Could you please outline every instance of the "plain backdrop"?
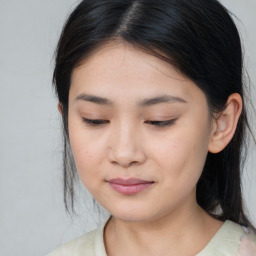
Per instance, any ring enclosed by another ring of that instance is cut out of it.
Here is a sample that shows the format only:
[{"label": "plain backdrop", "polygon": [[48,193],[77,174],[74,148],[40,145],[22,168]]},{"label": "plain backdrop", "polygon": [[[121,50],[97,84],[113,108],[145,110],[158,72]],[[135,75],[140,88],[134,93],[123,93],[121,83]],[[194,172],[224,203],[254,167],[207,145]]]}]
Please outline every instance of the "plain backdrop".
[{"label": "plain backdrop", "polygon": [[[0,121],[0,234],[0,255],[7,256],[42,256],[57,247],[62,243],[75,238],[97,226],[101,220],[97,214],[93,213],[90,197],[82,192],[79,200],[80,208],[78,209],[79,215],[72,219],[65,213],[62,196],[61,171],[61,153],[60,118],[57,111],[57,101],[52,90],[51,79],[54,64],[53,55],[57,40],[66,17],[79,1],[67,0],[0,0]],[[245,63],[252,82],[251,95],[254,102],[256,93],[255,87],[256,81],[256,35],[255,31],[256,21],[256,0],[223,0],[222,3],[240,19],[236,21],[242,35],[245,52]],[[256,150],[254,145],[250,150],[243,178],[243,190],[249,214],[256,225]],[[255,118],[252,114],[249,119],[253,122],[253,130],[256,135]],[[89,206],[83,203],[89,200]]]}]

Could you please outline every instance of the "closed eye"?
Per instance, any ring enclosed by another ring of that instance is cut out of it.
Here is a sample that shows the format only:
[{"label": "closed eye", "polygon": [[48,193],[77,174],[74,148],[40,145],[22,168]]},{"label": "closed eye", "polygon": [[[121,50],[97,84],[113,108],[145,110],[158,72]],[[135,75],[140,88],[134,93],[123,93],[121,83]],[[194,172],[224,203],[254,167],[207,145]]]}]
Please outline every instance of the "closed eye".
[{"label": "closed eye", "polygon": [[174,124],[177,119],[171,119],[173,120],[158,121],[146,121],[146,123],[159,127],[167,127],[172,125],[173,124]]},{"label": "closed eye", "polygon": [[[157,121],[145,121],[145,123],[150,124],[154,126],[161,127],[166,127],[170,126],[175,123],[175,121],[178,119],[171,119],[173,120]],[[83,122],[84,122],[89,125],[94,126],[98,126],[103,125],[107,123],[109,123],[109,121],[107,120],[95,119],[91,119],[83,118]]]},{"label": "closed eye", "polygon": [[82,118],[85,123],[92,126],[99,126],[105,124],[109,122],[108,120],[93,119],[90,119]]}]

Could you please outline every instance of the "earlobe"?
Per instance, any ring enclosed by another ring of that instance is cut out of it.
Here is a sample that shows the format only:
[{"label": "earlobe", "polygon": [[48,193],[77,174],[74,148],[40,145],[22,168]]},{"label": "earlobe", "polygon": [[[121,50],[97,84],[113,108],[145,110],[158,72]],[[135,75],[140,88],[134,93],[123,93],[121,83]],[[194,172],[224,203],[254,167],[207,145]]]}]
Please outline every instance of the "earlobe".
[{"label": "earlobe", "polygon": [[58,110],[62,116],[63,114],[63,106],[59,101],[58,106]]},{"label": "earlobe", "polygon": [[241,114],[242,110],[242,99],[240,95],[241,94],[235,93],[230,95],[228,99],[224,110],[220,113],[218,115],[214,121],[214,123],[210,141],[208,149],[209,152],[214,153],[218,153],[224,149],[226,147],[233,137],[235,133],[239,118]]}]

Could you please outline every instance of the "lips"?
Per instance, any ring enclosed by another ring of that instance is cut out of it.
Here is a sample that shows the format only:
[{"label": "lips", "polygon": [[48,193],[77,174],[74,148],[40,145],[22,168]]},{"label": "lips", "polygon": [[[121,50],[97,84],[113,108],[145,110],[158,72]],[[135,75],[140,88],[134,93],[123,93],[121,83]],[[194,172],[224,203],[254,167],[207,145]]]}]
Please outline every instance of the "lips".
[{"label": "lips", "polygon": [[108,181],[110,186],[116,191],[122,194],[129,195],[135,194],[140,192],[146,189],[151,186],[156,182],[152,181],[148,181],[134,178],[127,179],[115,178],[117,179],[112,179]]}]

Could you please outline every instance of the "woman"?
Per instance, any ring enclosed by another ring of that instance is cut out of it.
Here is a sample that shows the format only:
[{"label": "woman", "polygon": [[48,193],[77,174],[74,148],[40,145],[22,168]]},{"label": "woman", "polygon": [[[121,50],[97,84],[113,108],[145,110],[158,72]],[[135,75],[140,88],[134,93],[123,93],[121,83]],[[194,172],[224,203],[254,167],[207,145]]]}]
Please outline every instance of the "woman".
[{"label": "woman", "polygon": [[66,209],[69,199],[73,208],[73,184],[77,172],[81,181],[97,202],[110,212],[111,216],[101,227],[55,250],[50,256],[71,255],[110,256],[123,255],[181,255],[256,255],[255,229],[244,213],[240,182],[241,154],[246,130],[249,126],[244,102],[241,45],[238,32],[227,10],[217,0],[114,0],[83,0],[69,17],[61,35],[57,49],[54,82],[59,101],[59,110],[63,118],[65,144],[64,157],[64,188]]}]

